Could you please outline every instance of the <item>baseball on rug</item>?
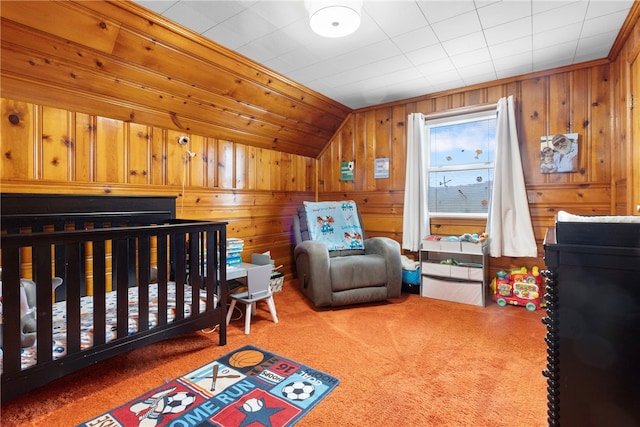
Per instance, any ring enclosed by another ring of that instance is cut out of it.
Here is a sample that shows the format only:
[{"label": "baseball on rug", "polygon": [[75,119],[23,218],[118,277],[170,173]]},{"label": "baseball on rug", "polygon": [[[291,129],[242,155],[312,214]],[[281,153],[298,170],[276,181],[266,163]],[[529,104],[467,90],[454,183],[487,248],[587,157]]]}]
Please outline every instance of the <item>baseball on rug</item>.
[{"label": "baseball on rug", "polygon": [[235,426],[291,426],[339,384],[337,378],[289,359],[253,346],[245,346],[144,394],[129,402],[80,425],[85,426],[201,426],[206,425],[230,427]]}]

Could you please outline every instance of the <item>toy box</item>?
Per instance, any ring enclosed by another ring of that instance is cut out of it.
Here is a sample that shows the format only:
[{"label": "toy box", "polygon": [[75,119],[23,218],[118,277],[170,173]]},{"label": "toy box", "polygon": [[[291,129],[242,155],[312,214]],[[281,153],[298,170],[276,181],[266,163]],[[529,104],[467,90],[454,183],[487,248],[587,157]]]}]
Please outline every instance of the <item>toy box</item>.
[{"label": "toy box", "polygon": [[420,268],[416,268],[415,270],[409,270],[403,269],[402,272],[402,283],[404,283],[414,285],[419,285],[420,283]]},{"label": "toy box", "polygon": [[492,298],[500,306],[505,306],[508,304],[519,306],[523,306],[530,311],[535,311],[540,309],[543,305],[543,296],[541,290],[542,282],[538,266],[534,266],[530,271],[525,267],[508,272],[502,271],[498,272],[491,284]]}]

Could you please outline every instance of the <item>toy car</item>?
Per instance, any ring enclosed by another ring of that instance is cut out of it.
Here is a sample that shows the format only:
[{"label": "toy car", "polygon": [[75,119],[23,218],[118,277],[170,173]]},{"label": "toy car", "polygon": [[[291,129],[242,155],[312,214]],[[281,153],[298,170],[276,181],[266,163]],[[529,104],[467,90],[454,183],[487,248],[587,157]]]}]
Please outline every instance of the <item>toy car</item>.
[{"label": "toy car", "polygon": [[494,294],[492,298],[498,305],[502,307],[508,304],[519,306],[523,306],[530,311],[535,311],[541,308],[540,281],[540,276],[538,267],[533,267],[530,273],[524,267],[509,274],[503,271],[498,272],[496,278],[492,286]]}]

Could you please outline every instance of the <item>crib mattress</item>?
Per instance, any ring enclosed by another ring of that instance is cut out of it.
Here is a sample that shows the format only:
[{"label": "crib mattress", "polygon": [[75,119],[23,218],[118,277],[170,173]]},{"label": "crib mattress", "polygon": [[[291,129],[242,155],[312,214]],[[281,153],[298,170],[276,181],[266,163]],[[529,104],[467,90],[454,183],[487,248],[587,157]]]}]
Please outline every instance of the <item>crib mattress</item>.
[{"label": "crib mattress", "polygon": [[[58,359],[66,355],[67,328],[66,323],[66,301],[53,303],[52,312],[53,334],[52,351],[53,359]],[[81,349],[85,349],[93,346],[93,296],[81,297]],[[117,323],[117,291],[106,293],[106,341],[110,342],[116,339]],[[138,330],[138,289],[134,287],[128,289],[128,332],[130,336]],[[157,327],[158,299],[158,284],[149,284],[149,328]],[[37,363],[37,344],[21,349],[21,368],[25,369]],[[175,300],[176,288],[175,283],[171,282],[167,286],[168,307],[167,312],[167,322],[172,322],[175,318]],[[190,285],[185,285],[184,301],[184,317],[189,317],[191,313],[191,304],[192,294]],[[200,298],[200,312],[204,311],[206,303],[206,292],[201,289]],[[0,374],[2,371],[2,357],[0,357]],[[217,306],[217,299],[214,294],[214,307]]]}]

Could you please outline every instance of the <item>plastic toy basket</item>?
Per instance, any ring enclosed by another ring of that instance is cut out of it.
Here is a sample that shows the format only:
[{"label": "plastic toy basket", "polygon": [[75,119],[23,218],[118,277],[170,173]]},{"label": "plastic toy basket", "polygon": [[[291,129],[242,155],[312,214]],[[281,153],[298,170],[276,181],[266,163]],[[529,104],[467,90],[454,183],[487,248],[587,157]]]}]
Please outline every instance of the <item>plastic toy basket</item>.
[{"label": "plastic toy basket", "polygon": [[271,274],[270,284],[270,288],[272,293],[278,292],[282,290],[284,279],[284,273],[275,272]]},{"label": "plastic toy basket", "polygon": [[413,285],[419,285],[420,283],[420,268],[418,268],[414,270],[407,270],[403,269],[402,272],[402,283]]}]

